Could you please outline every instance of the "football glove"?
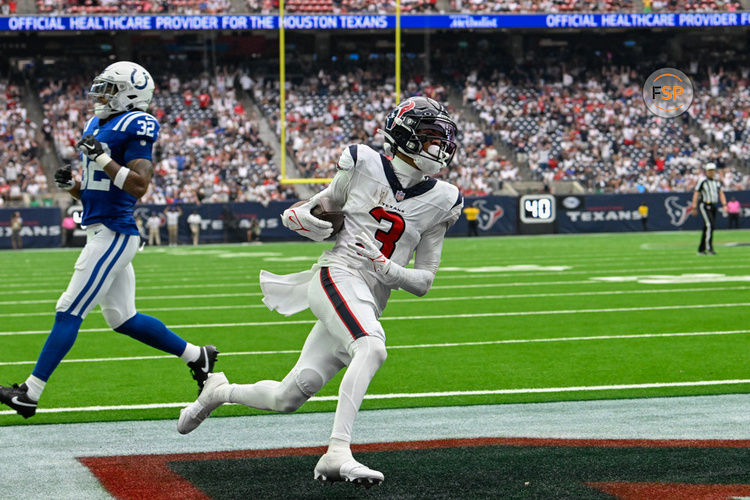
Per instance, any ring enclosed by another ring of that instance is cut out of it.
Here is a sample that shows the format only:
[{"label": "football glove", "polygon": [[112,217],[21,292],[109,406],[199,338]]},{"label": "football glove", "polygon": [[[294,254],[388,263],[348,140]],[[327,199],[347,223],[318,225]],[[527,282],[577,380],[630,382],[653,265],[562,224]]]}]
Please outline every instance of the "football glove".
[{"label": "football glove", "polygon": [[364,233],[360,233],[355,236],[355,241],[350,241],[348,245],[351,255],[360,263],[360,267],[372,270],[377,273],[386,276],[391,268],[392,264],[391,260],[385,257],[368,235]]},{"label": "football glove", "polygon": [[322,241],[330,237],[333,231],[333,227],[331,223],[317,218],[311,214],[311,210],[316,206],[315,201],[311,201],[302,205],[285,210],[282,215],[282,224],[289,229],[294,231],[305,237],[315,241]]},{"label": "football glove", "polygon": [[96,161],[97,158],[105,153],[104,149],[102,145],[93,135],[89,134],[82,138],[76,145],[77,148],[92,161]]},{"label": "football glove", "polygon": [[54,177],[56,184],[59,188],[67,191],[71,190],[75,186],[75,182],[72,177],[72,169],[70,164],[66,164],[65,166],[61,168],[56,170]]}]

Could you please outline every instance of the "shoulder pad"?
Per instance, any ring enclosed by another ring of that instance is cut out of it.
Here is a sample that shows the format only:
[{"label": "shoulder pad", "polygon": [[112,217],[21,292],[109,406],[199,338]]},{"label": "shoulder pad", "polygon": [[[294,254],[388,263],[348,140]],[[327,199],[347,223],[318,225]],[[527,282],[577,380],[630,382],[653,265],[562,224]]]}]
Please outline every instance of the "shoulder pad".
[{"label": "shoulder pad", "polygon": [[117,131],[149,140],[155,141],[159,131],[160,127],[156,119],[151,115],[145,112],[139,111],[125,113],[115,125],[112,131]]},{"label": "shoulder pad", "polygon": [[437,188],[444,190],[446,203],[445,208],[445,216],[441,222],[447,222],[449,226],[454,224],[460,216],[463,210],[464,200],[462,195],[457,187],[444,181],[438,181]]},{"label": "shoulder pad", "polygon": [[338,161],[336,166],[338,171],[339,170],[347,171],[352,169],[356,166],[358,154],[358,145],[351,145],[344,149]]},{"label": "shoulder pad", "polygon": [[378,165],[379,163],[379,154],[377,153],[367,145],[359,144],[349,145],[346,149],[344,149],[337,164],[337,169],[346,171],[354,168],[361,161],[374,158],[378,159]]}]

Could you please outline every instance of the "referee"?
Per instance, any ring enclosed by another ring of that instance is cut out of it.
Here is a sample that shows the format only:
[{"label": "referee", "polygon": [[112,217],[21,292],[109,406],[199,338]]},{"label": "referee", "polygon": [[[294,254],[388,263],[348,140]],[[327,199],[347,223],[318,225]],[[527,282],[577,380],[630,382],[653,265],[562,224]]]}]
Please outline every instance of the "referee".
[{"label": "referee", "polygon": [[705,173],[706,177],[699,181],[695,188],[693,195],[691,209],[691,214],[700,213],[704,223],[701,239],[698,250],[698,255],[715,254],[713,247],[713,234],[715,227],[715,223],[718,205],[720,201],[725,212],[727,205],[725,195],[721,188],[721,183],[714,179],[716,171],[716,165],[713,163],[708,163],[705,168]]}]

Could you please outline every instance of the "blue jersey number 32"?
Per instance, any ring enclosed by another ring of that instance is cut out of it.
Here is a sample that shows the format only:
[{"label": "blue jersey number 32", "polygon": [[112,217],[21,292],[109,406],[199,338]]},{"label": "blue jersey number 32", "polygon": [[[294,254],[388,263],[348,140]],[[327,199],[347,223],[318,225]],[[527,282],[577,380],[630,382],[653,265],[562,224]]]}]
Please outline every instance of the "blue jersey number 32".
[{"label": "blue jersey number 32", "polygon": [[137,135],[143,135],[154,138],[155,122],[148,120],[139,120],[135,123],[141,127],[136,131]]}]

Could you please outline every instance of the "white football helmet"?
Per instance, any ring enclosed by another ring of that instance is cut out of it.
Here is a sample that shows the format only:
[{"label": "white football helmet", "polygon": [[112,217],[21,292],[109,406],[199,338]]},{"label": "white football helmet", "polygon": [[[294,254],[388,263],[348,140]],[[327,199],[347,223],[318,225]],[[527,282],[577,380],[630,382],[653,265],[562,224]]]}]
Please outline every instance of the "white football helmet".
[{"label": "white football helmet", "polygon": [[127,61],[121,61],[112,64],[96,77],[88,94],[89,99],[93,105],[95,115],[101,119],[105,119],[114,114],[136,109],[146,111],[152,99],[155,86],[152,76],[141,66],[135,63]]}]

